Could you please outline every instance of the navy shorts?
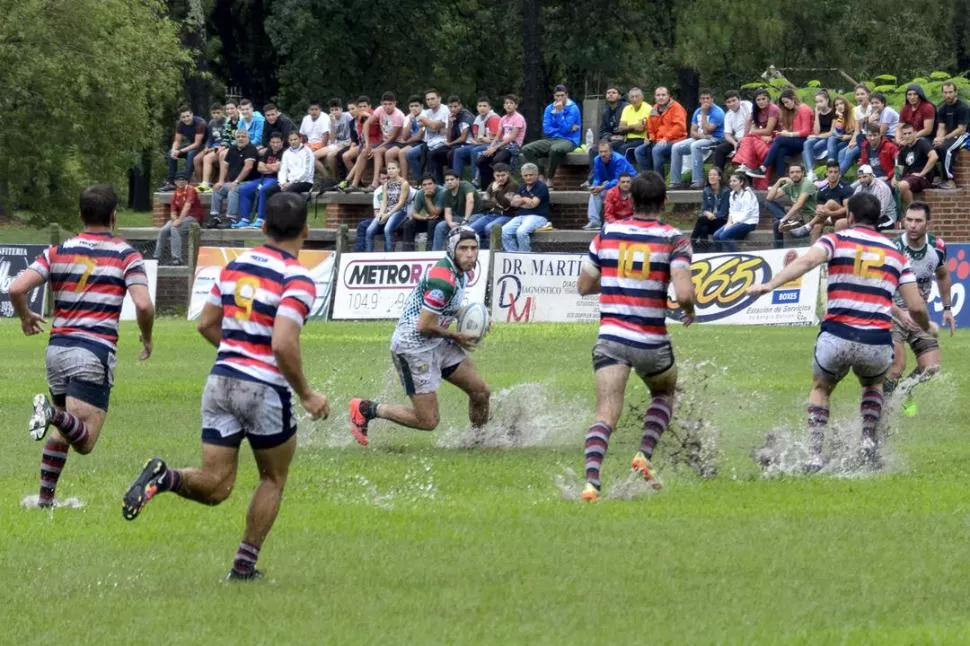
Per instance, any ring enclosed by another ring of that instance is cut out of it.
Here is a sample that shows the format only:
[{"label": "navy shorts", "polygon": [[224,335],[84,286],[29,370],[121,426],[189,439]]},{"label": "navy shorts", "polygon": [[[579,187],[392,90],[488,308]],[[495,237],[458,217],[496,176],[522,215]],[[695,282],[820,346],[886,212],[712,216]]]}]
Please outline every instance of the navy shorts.
[{"label": "navy shorts", "polygon": [[116,358],[115,353],[105,346],[92,342],[79,341],[69,337],[52,337],[46,352],[47,379],[50,393],[55,406],[64,409],[68,397],[78,400],[104,411],[108,410]]},{"label": "navy shorts", "polygon": [[254,450],[272,449],[287,442],[297,431],[296,419],[293,413],[292,395],[288,389],[239,378],[213,374],[209,376],[204,390],[202,404],[202,443],[237,448],[246,438]]}]

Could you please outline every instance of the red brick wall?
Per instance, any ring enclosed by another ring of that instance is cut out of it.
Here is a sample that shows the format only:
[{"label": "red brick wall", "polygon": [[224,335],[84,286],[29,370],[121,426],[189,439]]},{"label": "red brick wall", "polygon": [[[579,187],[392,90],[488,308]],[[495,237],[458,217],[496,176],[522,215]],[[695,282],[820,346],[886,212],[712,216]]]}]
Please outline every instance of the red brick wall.
[{"label": "red brick wall", "polygon": [[172,268],[168,267],[160,267],[158,278],[156,294],[156,308],[159,313],[184,315],[187,311],[190,292],[189,278],[190,276],[189,269],[185,267]]},{"label": "red brick wall", "polygon": [[553,184],[556,190],[579,190],[580,185],[588,180],[589,166],[585,165],[562,164],[558,168],[553,180]]},{"label": "red brick wall", "polygon": [[963,150],[954,166],[955,181],[958,187],[956,190],[928,190],[918,197],[930,204],[932,216],[930,230],[945,239],[954,242],[970,240],[970,151]]}]

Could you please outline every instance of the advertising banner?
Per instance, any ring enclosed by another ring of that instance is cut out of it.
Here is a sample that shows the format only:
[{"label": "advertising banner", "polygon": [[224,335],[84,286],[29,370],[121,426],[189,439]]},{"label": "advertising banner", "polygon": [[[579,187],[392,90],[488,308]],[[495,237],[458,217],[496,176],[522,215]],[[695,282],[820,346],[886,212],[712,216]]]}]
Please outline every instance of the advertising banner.
[{"label": "advertising banner", "polygon": [[[14,279],[36,259],[49,246],[40,244],[1,244],[0,249],[0,317],[15,317],[15,312],[9,298],[9,288]],[[43,316],[47,290],[42,286],[32,290],[28,297],[28,306],[31,311]]]},{"label": "advertising banner", "polygon": [[[399,319],[407,298],[415,286],[434,264],[444,257],[444,252],[400,252],[396,253],[346,253],[341,255],[334,301],[333,319]],[[469,275],[465,295],[466,301],[485,302],[490,252],[481,250],[477,267]]]},{"label": "advertising banner", "polygon": [[[199,254],[190,300],[188,320],[198,319],[210,291],[222,268],[249,249],[239,247],[200,247]],[[331,295],[335,255],[333,251],[303,249],[297,257],[308,271],[316,286],[316,298],[310,313],[310,319],[326,319]]]},{"label": "advertising banner", "polygon": [[[154,305],[156,302],[158,264],[158,260],[145,260],[144,262],[151,301]],[[120,319],[124,321],[136,320],[136,312],[133,301],[129,293],[126,292],[123,302]]]},{"label": "advertising banner", "polygon": [[[970,309],[966,303],[967,295],[970,290],[970,244],[966,243],[946,244],[947,255],[947,265],[952,283],[951,294],[952,311],[958,328],[970,327]],[[940,296],[938,286],[934,280],[929,306],[930,319],[939,324],[942,322],[943,304]]]},{"label": "advertising banner", "polygon": [[491,308],[493,323],[526,322],[599,322],[599,304],[598,295],[583,297],[577,293],[577,281],[585,254],[495,253]]}]

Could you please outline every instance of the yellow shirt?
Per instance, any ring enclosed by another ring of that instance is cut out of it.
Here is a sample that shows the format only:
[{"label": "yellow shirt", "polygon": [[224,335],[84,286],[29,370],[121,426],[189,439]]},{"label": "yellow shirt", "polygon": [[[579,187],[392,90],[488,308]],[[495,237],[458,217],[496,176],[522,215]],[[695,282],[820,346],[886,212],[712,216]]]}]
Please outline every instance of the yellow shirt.
[{"label": "yellow shirt", "polygon": [[650,104],[645,101],[642,102],[639,110],[636,110],[632,104],[625,106],[620,118],[620,123],[627,126],[639,123],[644,124],[644,128],[643,132],[627,132],[626,135],[627,140],[641,140],[645,139],[647,134],[645,124],[646,120],[649,116],[652,109]]}]

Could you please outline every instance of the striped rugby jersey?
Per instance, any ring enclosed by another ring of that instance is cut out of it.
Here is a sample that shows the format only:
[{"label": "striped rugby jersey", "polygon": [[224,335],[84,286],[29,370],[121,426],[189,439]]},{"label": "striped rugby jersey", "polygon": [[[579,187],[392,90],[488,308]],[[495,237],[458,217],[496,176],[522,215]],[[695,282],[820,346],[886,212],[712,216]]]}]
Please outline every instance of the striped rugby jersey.
[{"label": "striped rugby jersey", "polygon": [[589,249],[589,259],[601,270],[600,317],[599,338],[644,349],[661,347],[670,341],[666,326],[667,294],[673,268],[690,269],[692,250],[689,239],[679,230],[656,219],[640,219],[634,218],[606,224],[602,232],[593,239]]},{"label": "striped rugby jersey", "polygon": [[223,309],[222,338],[211,374],[238,378],[284,388],[289,387],[277,364],[271,347],[274,322],[280,316],[288,318],[303,326],[309,314],[316,296],[315,284],[297,258],[286,251],[269,245],[264,245],[247,251],[222,269],[209,294],[208,303]]},{"label": "striped rugby jersey", "polygon": [[464,293],[468,278],[466,273],[458,271],[451,259],[446,256],[429,269],[412,291],[407,300],[398,323],[392,337],[391,350],[395,353],[418,353],[434,349],[446,340],[441,337],[424,336],[416,330],[421,311],[428,310],[438,316],[440,326],[447,328],[455,319],[464,299]]},{"label": "striped rugby jersey", "polygon": [[90,341],[106,347],[112,352],[116,351],[120,315],[125,294],[130,286],[148,284],[143,257],[125,241],[108,232],[98,233],[85,231],[59,245],[48,248],[29,267],[50,283],[54,298],[54,307],[51,338],[59,337],[73,340]]},{"label": "striped rugby jersey", "polygon": [[825,252],[828,262],[827,311],[821,330],[851,341],[877,345],[891,344],[891,308],[893,295],[899,285],[916,282],[908,257],[897,249],[887,237],[870,228],[857,226],[823,236],[814,244]]}]

